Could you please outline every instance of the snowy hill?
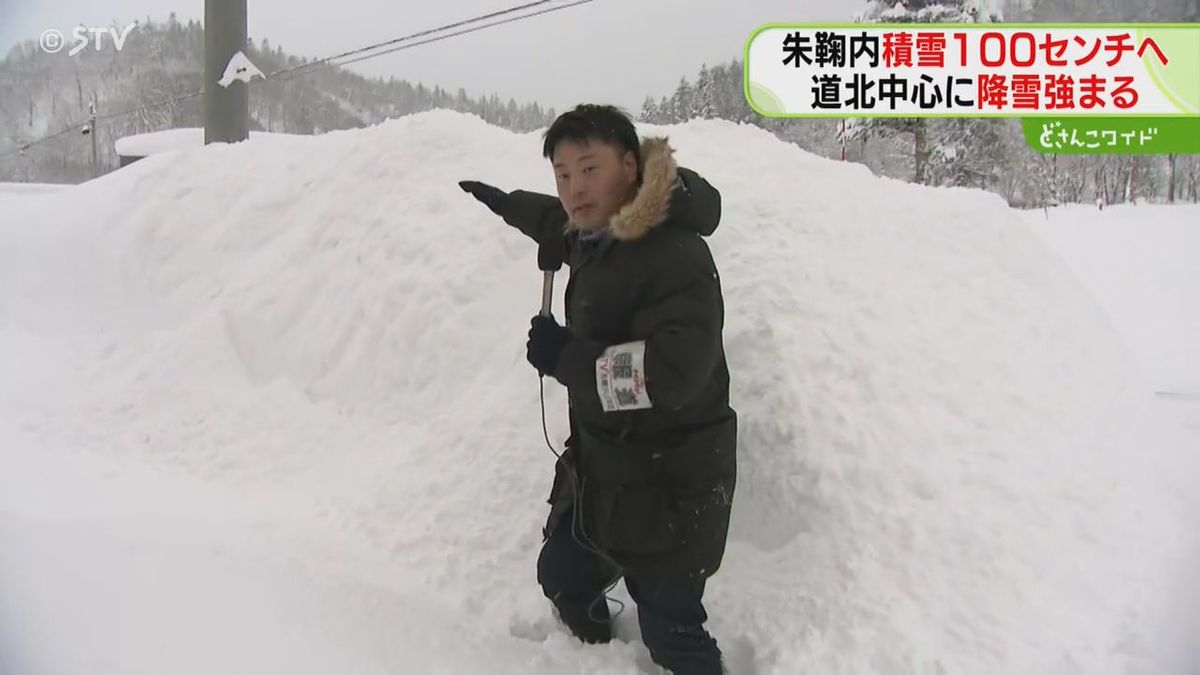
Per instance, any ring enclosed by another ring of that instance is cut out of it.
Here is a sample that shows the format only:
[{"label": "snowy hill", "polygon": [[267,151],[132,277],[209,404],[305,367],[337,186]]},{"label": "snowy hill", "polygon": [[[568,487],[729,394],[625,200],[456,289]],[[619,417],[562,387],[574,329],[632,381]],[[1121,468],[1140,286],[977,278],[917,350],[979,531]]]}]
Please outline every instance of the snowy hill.
[{"label": "snowy hill", "polygon": [[[395,672],[630,673],[647,666],[631,606],[617,619],[623,640],[602,648],[577,646],[553,626],[533,572],[554,460],[541,439],[537,379],[524,360],[525,332],[541,291],[533,246],[458,189],[461,178],[553,192],[537,134],[514,135],[462,114],[436,110],[367,129],[163,153],[62,193],[0,196],[0,463],[0,581],[0,624],[19,672],[174,672]],[[730,551],[707,596],[713,630],[736,673],[988,672],[1161,673],[1174,636],[1158,629],[1174,617],[1197,525],[1174,476],[1198,463],[1179,438],[1147,436],[1148,384],[1106,315],[1067,267],[995,196],[976,191],[920,188],[809,155],[752,126],[702,121],[642,131],[669,133],[681,164],[698,170],[724,193],[723,224],[711,242],[726,290],[726,342],[742,431]],[[546,385],[552,440],[565,437],[565,397],[557,384]],[[171,652],[154,652],[143,634],[169,641]]]}]

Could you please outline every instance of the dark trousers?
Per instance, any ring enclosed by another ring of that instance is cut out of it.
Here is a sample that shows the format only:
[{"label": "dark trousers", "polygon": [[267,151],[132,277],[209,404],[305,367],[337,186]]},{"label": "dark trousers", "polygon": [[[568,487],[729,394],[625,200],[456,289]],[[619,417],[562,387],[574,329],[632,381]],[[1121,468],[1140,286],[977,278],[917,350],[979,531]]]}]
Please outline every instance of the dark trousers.
[{"label": "dark trousers", "polygon": [[[679,675],[720,675],[722,668],[721,654],[716,642],[703,627],[707,617],[702,601],[705,580],[683,578],[638,578],[625,574],[625,584],[631,597],[637,605],[641,635],[655,663]],[[586,642],[602,643],[612,640],[610,615],[604,593],[621,573],[602,557],[582,545],[572,530],[572,515],[569,511],[560,519],[557,527],[544,544],[538,560],[538,580],[545,594],[555,606],[563,622],[577,637]]]}]

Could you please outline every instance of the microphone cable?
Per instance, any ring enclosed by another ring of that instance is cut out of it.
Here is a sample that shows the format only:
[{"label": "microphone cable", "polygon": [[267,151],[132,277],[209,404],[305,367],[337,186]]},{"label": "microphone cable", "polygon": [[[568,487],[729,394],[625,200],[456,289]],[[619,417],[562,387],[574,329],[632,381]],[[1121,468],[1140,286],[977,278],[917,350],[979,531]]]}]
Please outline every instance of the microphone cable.
[{"label": "microphone cable", "polygon": [[[588,618],[595,622],[612,624],[625,608],[625,603],[618,599],[609,596],[625,573],[624,567],[612,557],[597,546],[586,533],[584,528],[582,492],[584,487],[580,482],[576,471],[554,447],[549,437],[546,416],[544,389],[544,376],[539,374],[539,388],[543,434],[548,448],[556,456],[556,475],[559,464],[566,470],[572,490],[572,511],[571,534],[575,542],[582,548],[596,555],[617,571],[605,588],[588,606]],[[618,605],[617,611],[605,620],[594,615],[598,604],[610,600]],[[554,536],[553,530],[549,535]],[[554,528],[559,526],[556,522]]]}]

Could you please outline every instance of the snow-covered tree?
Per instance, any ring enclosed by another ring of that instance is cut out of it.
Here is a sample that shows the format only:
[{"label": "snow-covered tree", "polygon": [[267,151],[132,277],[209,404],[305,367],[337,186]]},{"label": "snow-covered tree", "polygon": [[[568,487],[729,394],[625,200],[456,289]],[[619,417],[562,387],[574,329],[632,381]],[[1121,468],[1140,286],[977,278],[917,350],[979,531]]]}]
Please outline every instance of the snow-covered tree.
[{"label": "snow-covered tree", "polygon": [[[901,138],[911,138],[912,180],[918,183],[987,186],[994,171],[998,129],[995,123],[989,120],[945,120],[926,118],[870,118],[853,121],[845,126],[844,137],[846,142],[885,139],[892,142]],[[991,6],[983,7],[981,0],[897,0],[893,2],[876,1],[870,3],[855,19],[860,23],[965,23],[1000,20],[1000,10]]]},{"label": "snow-covered tree", "polygon": [[695,101],[693,107],[694,115],[704,118],[711,118],[716,116],[717,109],[713,75],[705,63],[700,70],[694,92]]},{"label": "snow-covered tree", "polygon": [[671,121],[676,123],[687,121],[696,115],[693,109],[693,86],[687,81],[686,77],[682,77],[671,100]]},{"label": "snow-covered tree", "polygon": [[644,101],[641,108],[638,119],[643,122],[652,123],[658,123],[658,107],[653,97],[648,96]]}]

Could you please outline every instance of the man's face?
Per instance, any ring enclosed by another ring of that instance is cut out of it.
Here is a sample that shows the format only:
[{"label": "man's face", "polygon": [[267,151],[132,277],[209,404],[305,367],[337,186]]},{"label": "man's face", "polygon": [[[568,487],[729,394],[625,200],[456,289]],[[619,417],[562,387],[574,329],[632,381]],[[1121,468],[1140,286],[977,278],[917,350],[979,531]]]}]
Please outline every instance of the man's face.
[{"label": "man's face", "polygon": [[591,231],[605,228],[610,220],[636,193],[637,162],[633,152],[627,151],[622,155],[617,147],[597,140],[587,140],[582,143],[563,139],[555,148],[551,159],[555,173],[558,196],[572,221],[580,228]]}]

